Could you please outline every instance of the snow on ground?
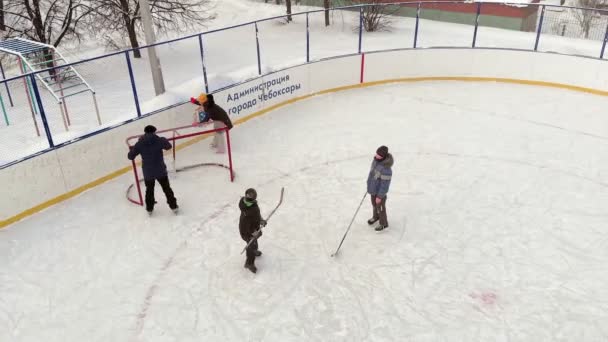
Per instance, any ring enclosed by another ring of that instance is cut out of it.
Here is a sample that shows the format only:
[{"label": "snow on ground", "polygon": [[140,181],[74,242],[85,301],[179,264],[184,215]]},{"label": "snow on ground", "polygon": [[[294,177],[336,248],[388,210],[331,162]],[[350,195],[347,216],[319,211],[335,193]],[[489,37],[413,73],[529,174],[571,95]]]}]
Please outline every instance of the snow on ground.
[{"label": "snow on ground", "polygon": [[[146,52],[141,60],[132,59],[137,89],[143,114],[187,99],[204,89],[198,38],[188,40],[160,46],[158,50],[168,91],[165,95],[155,98]],[[255,32],[252,25],[227,31],[209,34],[204,37],[206,63],[211,91],[257,75]],[[135,117],[136,111],[124,54],[79,65],[77,69],[96,91],[104,125],[112,125]],[[284,20],[272,20],[258,24],[263,73],[302,63],[306,60],[305,15],[294,16],[294,23],[285,24]],[[0,123],[0,132],[3,142],[0,146],[0,164],[12,161],[44,149],[48,144],[39,119],[42,137],[36,136],[30,111],[21,79],[10,83],[16,106],[8,109],[11,126]],[[311,60],[357,52],[358,43],[356,14],[348,11],[332,11],[332,26],[324,27],[323,12],[310,15],[310,38]],[[55,143],[61,143],[97,129],[91,96],[84,94],[67,99],[68,109],[74,125],[68,133],[64,130],[59,108],[49,94],[42,91],[43,101]],[[206,24],[209,30],[267,17],[284,14],[284,7],[249,0],[217,1],[214,10],[218,17]],[[420,20],[418,47],[449,46],[471,47],[474,21],[467,25]],[[363,51],[412,47],[416,19],[395,17],[389,32],[364,33]],[[481,26],[478,32],[477,46],[528,49],[534,48],[535,33],[505,30]],[[602,42],[543,35],[540,41],[539,50],[598,57]],[[294,6],[294,12],[317,9],[313,7]]]},{"label": "snow on ground", "polygon": [[[125,175],[0,231],[0,341],[389,341],[602,341],[608,336],[608,299],[605,261],[608,257],[607,211],[608,191],[608,122],[604,114],[607,98],[562,90],[491,83],[427,82],[379,86],[314,97],[237,126],[232,132],[236,173],[236,183],[230,184],[225,169],[201,168],[172,175],[171,180],[183,213],[176,217],[167,209],[159,189],[156,217],[148,218],[143,209],[127,202],[124,196],[133,176]],[[388,204],[390,228],[379,235],[366,225],[371,207],[366,200],[337,258],[331,258],[365,190],[365,180],[372,157],[379,144],[388,145],[396,160]],[[260,243],[264,255],[256,261],[260,271],[255,276],[243,268],[242,243],[238,234],[238,199],[247,187],[257,188],[263,215],[276,203],[280,187],[286,187],[285,203],[270,222]],[[179,164],[212,159],[205,140],[178,154]]]}]

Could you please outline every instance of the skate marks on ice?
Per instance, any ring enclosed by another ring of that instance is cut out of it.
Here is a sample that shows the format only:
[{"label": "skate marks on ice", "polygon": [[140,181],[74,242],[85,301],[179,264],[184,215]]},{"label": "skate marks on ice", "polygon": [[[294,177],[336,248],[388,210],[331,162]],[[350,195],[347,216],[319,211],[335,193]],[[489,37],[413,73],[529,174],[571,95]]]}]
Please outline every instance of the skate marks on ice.
[{"label": "skate marks on ice", "polygon": [[[411,193],[393,190],[389,217],[391,228],[378,234],[365,223],[366,211],[362,209],[360,223],[354,226],[342,249],[343,259],[340,263],[328,263],[327,252],[335,248],[334,242],[341,236],[353,208],[343,209],[345,199],[355,192],[354,184],[362,183],[367,171],[367,155],[306,166],[267,181],[263,186],[289,178],[290,199],[285,209],[302,216],[283,215],[271,232],[272,239],[262,245],[264,255],[256,261],[261,271],[253,276],[242,267],[242,258],[230,255],[225,263],[211,268],[207,288],[200,291],[208,300],[194,298],[192,306],[196,326],[205,320],[196,317],[209,317],[216,330],[205,330],[204,337],[232,340],[280,340],[305,336],[307,340],[386,340],[413,337],[425,339],[468,336],[473,340],[499,336],[522,336],[546,336],[529,328],[526,317],[538,321],[549,310],[523,290],[524,298],[536,303],[535,310],[527,310],[525,300],[513,299],[521,290],[502,288],[500,283],[481,276],[517,271],[509,264],[520,260],[510,260],[518,251],[505,250],[506,256],[494,255],[505,236],[494,236],[496,230],[456,232],[457,228],[491,227],[498,220],[486,215],[514,215],[505,222],[523,226],[540,224],[535,219],[528,222],[517,214],[522,210],[528,216],[538,215],[536,206],[546,206],[545,197],[528,199],[518,204],[509,198],[494,197],[475,212],[472,206],[488,192],[478,190],[501,178],[489,178],[484,172],[465,176],[457,175],[470,159],[483,160],[486,166],[511,165],[505,174],[522,167],[535,169],[534,180],[549,171],[554,176],[571,178],[570,182],[591,181],[587,177],[526,162],[437,152],[405,153],[417,156],[411,163],[426,163],[430,159],[448,160],[447,170],[458,167],[446,176],[442,171],[423,177],[419,174],[403,176],[414,179]],[[322,204],[328,208],[310,208],[311,202],[343,194],[340,203]],[[326,167],[354,161],[363,172],[342,173],[344,168]],[[571,244],[567,257],[578,256],[584,262],[580,244]],[[547,273],[542,261],[528,262],[525,267]],[[450,219],[458,218],[468,226],[451,226]],[[435,186],[424,192],[417,190],[433,182]],[[313,224],[328,217],[332,221],[325,225]],[[518,275],[524,281],[531,281],[528,274]],[[511,305],[510,312],[505,313],[504,302]],[[578,208],[572,207],[572,215],[579,216]],[[468,199],[464,205],[459,203],[465,194]],[[468,258],[453,258],[461,252]],[[468,283],[461,284],[463,278],[470,278]],[[504,182],[491,191],[499,191]],[[544,300],[556,302],[546,295]],[[531,189],[544,190],[536,185]],[[476,334],[475,325],[481,325]],[[552,331],[550,325],[544,332]],[[596,247],[606,244],[597,242]]]},{"label": "skate marks on ice", "polygon": [[[230,257],[228,261],[211,270],[206,290],[209,301],[208,310],[219,330],[216,337],[230,336],[234,339],[253,340],[274,340],[268,336],[275,330],[289,330],[292,322],[290,318],[291,304],[298,289],[310,273],[310,266],[287,249],[274,245],[262,243],[260,247],[264,254],[256,259],[255,263],[258,268],[258,273],[252,274],[243,267],[244,258],[238,256]],[[267,329],[270,325],[274,329]]]},{"label": "skate marks on ice", "polygon": [[158,291],[159,287],[170,270],[178,254],[188,247],[188,241],[197,233],[199,233],[208,222],[212,221],[222,214],[231,205],[225,204],[210,215],[205,221],[201,222],[199,227],[191,232],[186,239],[184,239],[165,261],[162,265],[156,277],[145,294],[143,302],[137,316],[134,333],[132,340],[136,341],[138,337],[142,332],[144,328],[146,318],[154,297]]},{"label": "skate marks on ice", "polygon": [[[234,339],[253,341],[305,340],[310,341],[362,341],[369,338],[370,319],[366,313],[367,309],[360,297],[362,289],[358,285],[353,286],[346,270],[327,271],[327,261],[311,258],[308,262],[300,257],[276,246],[267,246],[263,257],[255,259],[260,271],[255,275],[251,275],[231,262],[214,271],[209,283],[209,295],[212,300],[211,310],[215,323],[221,326],[217,336],[229,336]],[[234,287],[235,282],[243,285]]]}]

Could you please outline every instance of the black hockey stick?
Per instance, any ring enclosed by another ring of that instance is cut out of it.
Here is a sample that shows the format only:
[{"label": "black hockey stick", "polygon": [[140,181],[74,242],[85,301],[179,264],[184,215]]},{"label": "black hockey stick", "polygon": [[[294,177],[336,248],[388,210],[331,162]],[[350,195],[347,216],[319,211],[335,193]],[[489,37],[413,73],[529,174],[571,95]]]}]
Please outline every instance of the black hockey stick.
[{"label": "black hockey stick", "polygon": [[[273,216],[276,211],[281,205],[283,201],[284,192],[284,188],[281,188],[280,198],[278,203],[275,208],[271,211],[269,215],[266,219],[265,221],[268,222],[269,219]],[[241,254],[243,254],[246,250],[253,242],[257,240],[257,237],[253,237],[247,244],[243,250],[242,250]],[[260,227],[259,229],[261,230],[262,228]]]},{"label": "black hockey stick", "polygon": [[331,253],[331,257],[333,257],[337,254],[341,247],[346,237],[349,232],[354,221],[364,201],[367,194],[367,191],[366,191],[349,225],[339,245],[336,250],[332,255]]}]

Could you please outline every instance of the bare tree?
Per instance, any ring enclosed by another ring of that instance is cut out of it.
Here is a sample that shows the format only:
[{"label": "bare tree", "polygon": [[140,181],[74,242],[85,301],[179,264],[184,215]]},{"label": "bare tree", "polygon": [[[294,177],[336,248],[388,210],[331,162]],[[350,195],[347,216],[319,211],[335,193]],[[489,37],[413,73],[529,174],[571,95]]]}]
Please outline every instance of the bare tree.
[{"label": "bare tree", "polygon": [[363,26],[366,32],[370,32],[386,30],[388,29],[391,23],[391,15],[396,13],[399,8],[394,5],[387,5],[385,0],[358,0],[353,3],[369,4],[363,8]]},{"label": "bare tree", "polygon": [[330,9],[330,0],[324,0],[325,16],[325,26],[329,26],[330,24],[329,7]]},{"label": "bare tree", "polygon": [[608,5],[608,0],[577,0],[576,5],[580,7],[587,8],[585,9],[573,9],[572,11],[573,15],[580,26],[584,34],[584,38],[587,39],[589,38],[589,33],[600,13],[598,9],[606,8]]},{"label": "bare tree", "polygon": [[75,37],[80,39],[82,33],[79,29],[79,25],[83,19],[95,11],[95,5],[85,0],[65,0],[61,1],[53,0],[7,0],[2,2],[3,24],[6,31],[5,37],[22,37],[58,47],[65,37]]},{"label": "bare tree", "polygon": [[5,21],[4,4],[4,0],[0,0],[0,30],[4,31],[6,30]]},{"label": "bare tree", "polygon": [[292,20],[291,12],[292,13],[291,5],[292,7],[291,0],[285,0],[286,5],[287,21],[287,22],[291,22]]},{"label": "bare tree", "polygon": [[[153,20],[155,27],[159,32],[164,33],[171,31],[176,32],[182,32],[187,29],[196,27],[214,16],[208,13],[210,2],[209,0],[152,0],[150,3]],[[138,32],[141,31],[141,20],[139,0],[93,0],[100,4],[95,20],[95,28],[99,30],[104,30],[107,32],[126,32],[132,48],[136,49],[140,46]],[[134,56],[139,59],[141,55],[139,50],[134,50]]]}]

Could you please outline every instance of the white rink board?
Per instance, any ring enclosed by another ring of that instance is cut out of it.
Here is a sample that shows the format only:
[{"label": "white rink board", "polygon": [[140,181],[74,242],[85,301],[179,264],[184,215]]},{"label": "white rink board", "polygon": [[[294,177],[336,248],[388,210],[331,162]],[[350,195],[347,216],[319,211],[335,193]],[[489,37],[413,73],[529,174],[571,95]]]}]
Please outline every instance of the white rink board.
[{"label": "white rink board", "polygon": [[143,134],[143,130],[146,125],[155,125],[159,130],[163,127],[173,127],[186,125],[192,122],[192,115],[184,115],[189,104],[170,109],[162,113],[144,118],[63,147],[17,164],[5,169],[0,172],[0,180],[6,187],[11,196],[3,197],[1,205],[1,220],[7,219],[24,211],[94,181],[129,165],[127,157],[128,149],[125,141],[128,136]]},{"label": "white rink board", "polygon": [[3,196],[0,197],[0,219],[6,219],[23,211],[33,207],[43,202],[66,192],[65,189],[63,176],[59,162],[55,151],[51,151],[34,158],[29,159],[13,166],[5,169],[0,172],[0,181],[3,187]]},{"label": "white rink board", "polygon": [[[282,83],[271,87],[265,90],[265,95],[270,97],[268,99],[262,102],[264,109],[297,97],[308,95],[312,93],[310,86],[310,80],[311,76],[309,70],[309,65],[301,65],[264,76],[263,79],[266,83],[271,82],[274,80],[289,79]],[[279,96],[272,96],[277,94]]]},{"label": "white rink board", "polygon": [[[239,117],[243,117],[256,112],[262,109],[261,104],[257,100],[254,106],[249,106],[246,108],[242,109],[238,112],[234,111],[238,109],[238,105],[242,105],[257,98],[258,93],[251,92],[246,96],[241,98],[238,94],[260,85],[263,81],[259,78],[246,82],[240,85],[229,88],[218,92],[214,94],[215,102],[227,112],[233,121]],[[238,99],[234,100],[235,94],[240,97]]]},{"label": "white rink board", "polygon": [[372,53],[365,55],[365,82],[380,81],[390,79],[426,77],[468,77],[505,78],[555,83],[582,87],[600,90],[608,90],[608,70],[606,62],[590,58],[585,58],[547,53],[540,53],[521,51],[482,49],[442,49],[422,49]]},{"label": "white rink board", "polygon": [[309,73],[310,71],[310,91],[314,93],[330,89],[358,84],[360,80],[361,56],[356,55],[321,61],[310,64]]},{"label": "white rink board", "polygon": [[[578,57],[520,51],[481,49],[443,49],[439,48],[380,52],[365,54],[364,82],[370,82],[401,78],[430,77],[471,77],[504,78],[550,82],[604,90],[608,89],[608,70],[604,61]],[[2,170],[0,179],[11,195],[2,199],[0,220],[4,220],[107,175],[127,166],[125,137],[142,133],[144,125],[153,124],[159,128],[183,126],[191,124],[195,106],[187,103],[66,146]],[[217,93],[216,102],[226,110],[234,121],[246,117],[259,111],[295,98],[331,89],[359,84],[361,68],[361,55],[355,55],[319,61],[276,72]],[[260,101],[260,96],[269,95],[268,91],[282,93]],[[236,115],[230,108],[246,105]],[[239,98],[228,101],[228,97],[239,93]],[[270,88],[256,87],[270,82]],[[295,91],[280,91],[288,88]],[[292,86],[300,86],[296,91]]]},{"label": "white rink board", "polygon": [[532,80],[533,74],[534,63],[532,63],[535,57],[533,53],[524,53],[517,51],[505,51],[485,50],[477,50],[471,62],[474,67],[473,77],[491,77],[502,78],[525,79]]}]

